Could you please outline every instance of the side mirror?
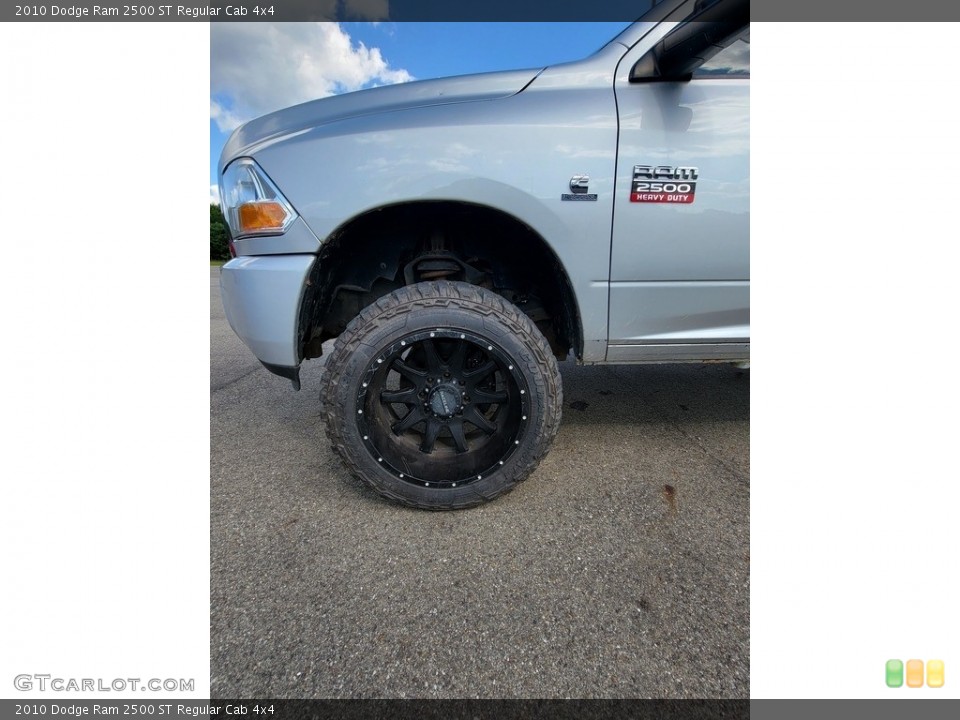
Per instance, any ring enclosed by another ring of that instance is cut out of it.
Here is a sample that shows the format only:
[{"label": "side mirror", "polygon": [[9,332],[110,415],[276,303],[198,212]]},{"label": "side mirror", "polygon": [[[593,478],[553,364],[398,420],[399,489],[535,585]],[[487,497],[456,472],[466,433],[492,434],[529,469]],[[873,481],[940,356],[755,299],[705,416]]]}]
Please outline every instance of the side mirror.
[{"label": "side mirror", "polygon": [[693,71],[720,51],[735,38],[740,31],[749,23],[749,0],[718,0],[695,15],[690,21],[678,26],[647,52],[631,69],[629,82],[686,81],[691,78]]},{"label": "side mirror", "polygon": [[630,83],[677,81],[685,82],[691,79],[692,74],[672,74],[665,69],[661,60],[662,54],[659,50],[661,43],[650,50],[637,62],[631,70],[629,78]]}]

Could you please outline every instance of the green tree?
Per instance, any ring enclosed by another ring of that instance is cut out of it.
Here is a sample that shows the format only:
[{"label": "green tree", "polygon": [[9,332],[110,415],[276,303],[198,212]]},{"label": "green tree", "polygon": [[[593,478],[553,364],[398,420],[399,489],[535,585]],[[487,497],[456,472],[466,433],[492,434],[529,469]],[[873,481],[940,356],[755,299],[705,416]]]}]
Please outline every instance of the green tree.
[{"label": "green tree", "polygon": [[226,225],[225,220],[219,205],[212,203],[210,205],[210,260],[229,260],[230,256],[228,243],[229,237],[229,232]]}]

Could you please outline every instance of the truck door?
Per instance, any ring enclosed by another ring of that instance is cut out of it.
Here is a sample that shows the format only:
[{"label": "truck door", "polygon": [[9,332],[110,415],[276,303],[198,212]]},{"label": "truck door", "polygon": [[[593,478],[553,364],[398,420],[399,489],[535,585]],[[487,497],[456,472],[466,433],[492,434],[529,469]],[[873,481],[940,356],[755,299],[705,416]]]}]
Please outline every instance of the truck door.
[{"label": "truck door", "polygon": [[608,361],[628,362],[659,359],[746,359],[749,346],[749,24],[697,22],[656,28],[625,55],[618,68],[615,83],[619,128],[611,265]]}]

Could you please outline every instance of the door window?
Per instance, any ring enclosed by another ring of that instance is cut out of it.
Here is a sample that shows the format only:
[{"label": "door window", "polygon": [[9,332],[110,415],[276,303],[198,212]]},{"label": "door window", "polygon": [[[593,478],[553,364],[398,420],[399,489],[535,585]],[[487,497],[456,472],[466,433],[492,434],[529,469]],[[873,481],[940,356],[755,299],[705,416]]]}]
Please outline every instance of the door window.
[{"label": "door window", "polygon": [[742,78],[749,77],[750,69],[749,27],[746,31],[725,48],[704,63],[693,72],[693,78]]}]

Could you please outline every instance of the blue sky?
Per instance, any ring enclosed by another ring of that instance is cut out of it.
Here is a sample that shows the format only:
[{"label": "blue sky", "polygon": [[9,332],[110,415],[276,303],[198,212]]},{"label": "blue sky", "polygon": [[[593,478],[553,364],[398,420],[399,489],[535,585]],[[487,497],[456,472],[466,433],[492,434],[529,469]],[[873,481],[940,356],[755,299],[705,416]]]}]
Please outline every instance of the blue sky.
[{"label": "blue sky", "polygon": [[280,108],[319,97],[395,82],[489,71],[544,66],[586,57],[619,33],[628,23],[305,23],[283,24],[251,23],[211,23],[211,79],[210,170],[211,198],[216,181],[216,164],[225,141],[237,123]]}]

